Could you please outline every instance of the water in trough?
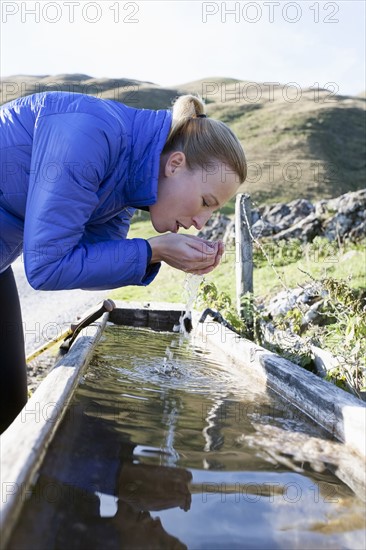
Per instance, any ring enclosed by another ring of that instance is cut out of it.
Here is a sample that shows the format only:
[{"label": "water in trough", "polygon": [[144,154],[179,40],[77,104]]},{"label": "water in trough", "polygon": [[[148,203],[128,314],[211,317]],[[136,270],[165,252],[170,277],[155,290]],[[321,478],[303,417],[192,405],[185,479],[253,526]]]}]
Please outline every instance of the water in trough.
[{"label": "water in trough", "polygon": [[8,549],[148,549],[314,549],[365,548],[364,505],[354,493],[332,473],[343,452],[342,446],[271,392],[231,366],[213,350],[205,350],[194,337],[182,341],[181,334],[155,333],[151,330],[112,326],[107,330],[76,392],[70,407],[50,448],[9,544]]}]

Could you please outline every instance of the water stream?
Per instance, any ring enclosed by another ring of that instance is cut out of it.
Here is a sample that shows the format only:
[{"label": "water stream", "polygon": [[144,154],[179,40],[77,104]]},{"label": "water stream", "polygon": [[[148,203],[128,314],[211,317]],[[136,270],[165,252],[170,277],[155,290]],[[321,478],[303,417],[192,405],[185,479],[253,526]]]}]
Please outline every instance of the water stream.
[{"label": "water stream", "polygon": [[[189,337],[189,334],[192,327],[191,316],[191,312],[194,306],[194,304],[197,298],[199,288],[204,276],[198,275],[187,274],[185,278],[183,289],[184,289],[185,301],[185,306],[179,320],[179,324],[173,327],[173,331],[180,333],[179,345],[182,345],[185,339]],[[166,347],[164,361],[162,369],[165,374],[167,374],[172,370],[177,369],[176,363],[174,360],[174,355],[170,345]],[[172,341],[172,346],[176,345],[176,339]],[[159,367],[154,367],[158,370],[159,370]]]},{"label": "water stream", "polygon": [[[219,358],[215,351],[205,351],[198,341],[192,338],[181,340],[181,334],[154,333],[150,330],[111,326],[106,332],[85,375],[81,381],[69,410],[53,442],[8,548],[12,550],[29,549],[45,550],[62,549],[208,549],[365,549],[364,505],[347,486],[332,473],[333,467],[342,458],[343,448],[319,428],[249,377],[241,375]],[[165,351],[169,347],[174,368],[166,369]]]}]

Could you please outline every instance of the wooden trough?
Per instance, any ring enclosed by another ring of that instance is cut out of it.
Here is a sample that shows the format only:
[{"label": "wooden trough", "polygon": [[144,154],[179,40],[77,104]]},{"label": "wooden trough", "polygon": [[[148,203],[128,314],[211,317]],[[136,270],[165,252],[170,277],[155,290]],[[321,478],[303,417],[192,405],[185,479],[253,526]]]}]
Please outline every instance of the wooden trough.
[{"label": "wooden trough", "polygon": [[[78,337],[68,354],[60,360],[34,393],[24,408],[9,428],[1,437],[1,548],[5,548],[29,492],[37,477],[37,473],[46,454],[47,449],[63,418],[79,381],[89,362],[108,321],[120,325],[151,328],[158,331],[171,331],[179,322],[184,306],[179,304],[137,304],[119,302],[113,312],[105,314],[101,320],[83,331]],[[366,424],[366,408],[364,403],[311,373],[250,341],[244,339],[214,321],[198,323],[199,315],[193,311],[194,338],[199,338],[203,346],[213,347],[244,376],[249,375],[257,379],[261,384],[277,393],[293,407],[306,415],[344,445],[346,451],[344,463],[338,464],[335,474],[362,498],[365,492]]]}]

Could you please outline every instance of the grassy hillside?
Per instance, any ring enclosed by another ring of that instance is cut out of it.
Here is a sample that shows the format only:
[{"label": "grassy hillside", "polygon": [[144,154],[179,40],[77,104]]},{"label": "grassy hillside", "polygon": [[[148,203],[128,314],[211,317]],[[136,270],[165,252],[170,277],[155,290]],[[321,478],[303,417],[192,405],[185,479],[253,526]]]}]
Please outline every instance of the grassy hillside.
[{"label": "grassy hillside", "polygon": [[[345,192],[365,187],[366,178],[365,117],[366,100],[363,94],[354,97],[335,95],[329,90],[302,89],[286,86],[275,86],[271,88],[265,84],[213,77],[165,88],[151,82],[143,82],[131,79],[97,79],[81,74],[51,76],[14,76],[0,80],[0,103],[31,93],[54,90],[85,93],[108,99],[124,102],[133,107],[158,109],[170,107],[174,98],[183,93],[199,93],[206,101],[208,114],[227,123],[237,134],[243,145],[247,155],[249,170],[248,178],[242,189],[250,193],[254,201],[261,203],[285,202],[301,197],[313,200],[337,196]],[[229,213],[234,209],[232,204],[225,209]]]}]

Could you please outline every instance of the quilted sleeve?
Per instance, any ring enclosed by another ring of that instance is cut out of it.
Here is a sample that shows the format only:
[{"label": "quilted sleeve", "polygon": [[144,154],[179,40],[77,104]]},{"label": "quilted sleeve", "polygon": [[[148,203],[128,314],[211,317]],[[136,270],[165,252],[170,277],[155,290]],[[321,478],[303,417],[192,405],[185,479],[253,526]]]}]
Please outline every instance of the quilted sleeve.
[{"label": "quilted sleeve", "polygon": [[24,258],[27,277],[34,289],[55,290],[79,288],[90,289],[104,289],[130,285],[147,285],[157,273],[146,270],[147,252],[146,242],[142,239],[116,239],[116,235],[99,241],[88,242],[85,237],[88,220],[98,204],[97,190],[106,175],[113,169],[116,147],[123,148],[123,139],[112,131],[109,122],[89,114],[79,113],[64,113],[40,117],[35,131],[24,230]]}]

